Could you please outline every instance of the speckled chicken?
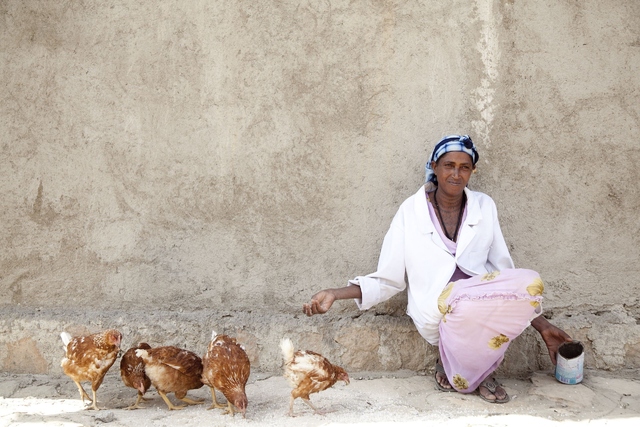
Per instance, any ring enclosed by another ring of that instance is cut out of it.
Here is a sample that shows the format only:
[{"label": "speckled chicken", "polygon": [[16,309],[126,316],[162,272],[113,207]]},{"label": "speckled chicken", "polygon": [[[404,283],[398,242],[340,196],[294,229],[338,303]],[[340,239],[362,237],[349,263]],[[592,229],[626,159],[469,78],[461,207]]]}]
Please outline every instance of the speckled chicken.
[{"label": "speckled chicken", "polygon": [[308,350],[305,351],[301,350],[295,351],[294,347],[290,339],[285,338],[281,341],[280,345],[284,359],[284,376],[293,388],[290,400],[289,415],[293,417],[293,407],[295,399],[299,397],[307,404],[318,414],[322,414],[310,401],[310,394],[319,392],[331,387],[339,380],[349,384],[349,377],[346,371],[341,367],[331,364],[326,358],[319,354]]},{"label": "speckled chicken", "polygon": [[201,358],[191,351],[172,346],[166,346],[147,349],[135,349],[135,354],[144,360],[145,372],[170,410],[181,409],[186,405],[178,406],[173,405],[166,395],[171,392],[180,400],[190,405],[203,403],[203,400],[194,400],[186,397],[188,390],[197,389],[203,386],[201,379],[203,367]]},{"label": "speckled chicken", "polygon": [[151,381],[145,372],[145,367],[143,359],[139,357],[134,352],[139,349],[143,349],[147,350],[152,348],[149,344],[143,342],[129,349],[125,352],[121,360],[120,367],[120,372],[123,383],[128,387],[134,388],[138,391],[136,400],[134,404],[125,409],[134,409],[143,408],[138,404],[144,400],[144,395],[151,385]]},{"label": "speckled chicken", "polygon": [[[96,410],[100,409],[97,404],[96,392],[102,383],[104,376],[117,359],[120,349],[122,334],[114,329],[110,329],[91,335],[72,337],[68,332],[62,332],[60,336],[64,344],[65,356],[61,362],[62,371],[71,378],[77,386],[82,400],[88,399],[91,403],[88,407]],[[90,398],[81,385],[82,381],[90,381],[91,385],[93,398]]]},{"label": "speckled chicken", "polygon": [[217,402],[215,392],[217,388],[227,398],[227,408],[225,412],[235,416],[234,407],[245,416],[248,402],[245,389],[250,373],[250,361],[243,347],[233,338],[226,335],[217,335],[214,330],[207,352],[203,358],[203,369],[202,382],[211,388],[212,404],[210,408],[226,408]]}]

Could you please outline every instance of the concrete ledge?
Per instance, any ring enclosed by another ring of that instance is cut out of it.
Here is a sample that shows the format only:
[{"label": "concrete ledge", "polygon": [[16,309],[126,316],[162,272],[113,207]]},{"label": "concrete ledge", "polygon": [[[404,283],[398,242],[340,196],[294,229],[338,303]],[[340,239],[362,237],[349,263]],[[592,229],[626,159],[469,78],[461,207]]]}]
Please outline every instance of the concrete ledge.
[{"label": "concrete ledge", "polygon": [[[377,370],[382,371],[430,371],[437,356],[437,349],[428,345],[418,334],[408,316],[378,315],[373,312],[360,312],[353,316],[316,316],[310,319],[301,314],[278,314],[251,312],[175,311],[105,312],[59,311],[7,306],[0,309],[0,368],[5,373],[57,374],[63,353],[62,344],[59,335],[63,330],[75,335],[93,333],[113,326],[123,333],[123,350],[142,340],[153,346],[173,345],[185,348],[202,355],[206,350],[212,330],[232,335],[245,345],[252,363],[252,369],[257,372],[275,372],[281,369],[281,357],[278,345],[282,336],[290,337],[296,346],[320,352],[334,362],[351,371]],[[584,343],[586,348],[585,366],[599,369],[612,370],[640,367],[640,325],[618,306],[607,311],[587,312],[579,316],[569,316],[556,313],[553,322]],[[526,376],[535,371],[552,369],[544,343],[533,329],[529,328],[510,347],[498,374],[515,377]]]}]

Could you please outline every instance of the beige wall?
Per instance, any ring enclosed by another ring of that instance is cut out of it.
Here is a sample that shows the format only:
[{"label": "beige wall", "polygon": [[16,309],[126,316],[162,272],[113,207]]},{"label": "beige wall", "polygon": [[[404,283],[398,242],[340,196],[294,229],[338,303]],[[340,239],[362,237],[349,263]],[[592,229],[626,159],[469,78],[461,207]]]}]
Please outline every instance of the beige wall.
[{"label": "beige wall", "polygon": [[[343,285],[349,277],[374,271],[382,238],[399,204],[422,184],[424,163],[434,143],[446,133],[469,133],[480,148],[481,161],[470,187],[493,195],[500,211],[503,230],[517,265],[538,270],[547,284],[545,307],[552,320],[588,345],[587,365],[610,369],[640,365],[639,255],[640,3],[636,1],[310,1],[40,1],[8,0],[0,2],[0,191],[0,302],[0,371],[59,373],[61,329],[80,334],[114,326],[124,331],[124,347],[143,339],[154,345],[183,345],[203,354],[212,329],[238,335],[248,346],[256,370],[279,370],[278,339],[290,335],[296,343],[327,354],[350,369],[425,369],[436,352],[423,343],[404,314],[404,295],[361,315],[351,302],[340,302],[331,316],[308,319],[300,316],[301,304],[320,288]],[[503,369],[515,373],[550,367],[539,339],[529,332],[515,344]]]}]

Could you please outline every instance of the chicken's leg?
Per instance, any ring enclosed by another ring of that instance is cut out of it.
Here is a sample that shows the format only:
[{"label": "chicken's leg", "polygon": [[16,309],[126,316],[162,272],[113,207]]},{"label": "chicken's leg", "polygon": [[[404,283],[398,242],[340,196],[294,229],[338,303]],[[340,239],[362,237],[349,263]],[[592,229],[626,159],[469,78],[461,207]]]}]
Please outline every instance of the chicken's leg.
[{"label": "chicken's leg", "polygon": [[92,401],[79,382],[74,380],[75,385],[76,384],[79,391],[82,402],[86,401],[85,400],[85,398],[90,401]]},{"label": "chicken's leg", "polygon": [[232,403],[229,400],[228,403],[226,410],[225,409],[224,414],[230,414],[233,416],[235,416],[235,411],[234,411]]},{"label": "chicken's leg", "polygon": [[310,399],[302,397],[301,398],[302,400],[313,409],[316,414],[320,415],[324,415],[326,413],[323,411],[321,411],[316,408],[311,402]]},{"label": "chicken's leg", "polygon": [[214,387],[210,387],[212,398],[212,404],[208,409],[207,407],[208,410],[216,408],[224,408],[224,405],[219,404],[216,397],[215,393],[215,389]]},{"label": "chicken's leg", "polygon": [[146,401],[146,400],[140,392],[138,392],[137,397],[137,398],[134,404],[130,406],[125,408],[125,409],[129,410],[140,409],[145,407],[139,405],[140,402],[142,401]]},{"label": "chicken's leg", "polygon": [[287,414],[291,417],[294,417],[293,410],[294,403],[295,399],[296,398],[292,395],[290,399],[290,403],[289,414]]},{"label": "chicken's leg", "polygon": [[184,405],[180,406],[177,406],[173,405],[164,392],[158,390],[158,392],[167,405],[170,411],[171,410],[180,410],[184,408],[185,407]]},{"label": "chicken's leg", "polygon": [[[326,412],[317,409],[311,402],[309,398],[306,398],[302,396],[297,396],[299,397],[308,405],[313,409],[316,414],[320,415],[324,415]],[[296,397],[294,397],[292,392],[292,395],[290,401],[290,405],[289,416],[294,417],[293,410],[294,400],[295,402]]]},{"label": "chicken's leg", "polygon": [[198,405],[203,403],[204,401],[204,399],[197,399],[197,400],[189,398],[185,396],[183,397],[178,397],[178,399],[188,404],[189,405]]},{"label": "chicken's leg", "polygon": [[[296,417],[293,413],[293,403],[296,399],[296,397],[293,397],[293,393],[292,392],[291,399],[290,401],[289,399],[289,416],[292,417]],[[307,403],[307,405],[311,406],[316,413],[318,413],[318,410],[313,406],[309,400],[310,399],[305,399],[304,397],[298,396],[299,397]]]},{"label": "chicken's leg", "polygon": [[89,409],[91,408],[97,411],[101,409],[97,406],[97,402],[96,391],[92,389],[93,398],[93,402],[91,406],[86,409]]}]

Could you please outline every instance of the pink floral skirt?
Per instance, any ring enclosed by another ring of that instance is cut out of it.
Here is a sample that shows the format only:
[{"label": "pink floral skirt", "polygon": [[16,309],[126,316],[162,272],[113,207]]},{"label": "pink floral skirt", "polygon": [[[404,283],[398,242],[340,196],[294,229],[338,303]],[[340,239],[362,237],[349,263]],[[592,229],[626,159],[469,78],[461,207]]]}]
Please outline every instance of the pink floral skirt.
[{"label": "pink floral skirt", "polygon": [[440,339],[439,348],[442,364],[451,385],[459,392],[468,393],[475,391],[481,382],[499,366],[510,343],[528,327],[532,319],[541,313],[542,294],[544,286],[539,274],[534,271],[525,269],[506,269],[449,283],[442,293],[438,301],[439,310],[444,314],[439,326]]}]

